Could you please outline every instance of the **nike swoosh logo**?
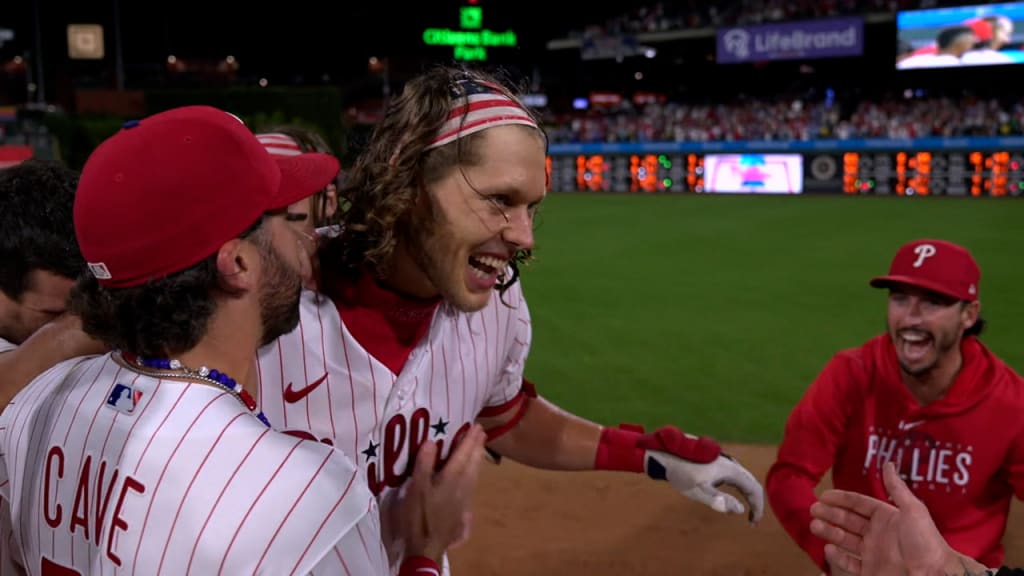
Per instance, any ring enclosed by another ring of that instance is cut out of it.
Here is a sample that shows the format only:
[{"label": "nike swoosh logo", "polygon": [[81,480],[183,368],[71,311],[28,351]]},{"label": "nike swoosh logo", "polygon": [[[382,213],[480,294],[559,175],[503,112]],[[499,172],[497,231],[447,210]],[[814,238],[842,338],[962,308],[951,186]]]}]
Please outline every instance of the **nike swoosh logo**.
[{"label": "nike swoosh logo", "polygon": [[298,390],[294,389],[290,381],[284,391],[284,400],[288,403],[295,403],[300,401],[315,389],[327,379],[327,374],[325,373],[324,375]]},{"label": "nike swoosh logo", "polygon": [[906,423],[901,421],[899,424],[899,430],[909,430],[920,425],[924,423],[924,421],[918,421]]}]

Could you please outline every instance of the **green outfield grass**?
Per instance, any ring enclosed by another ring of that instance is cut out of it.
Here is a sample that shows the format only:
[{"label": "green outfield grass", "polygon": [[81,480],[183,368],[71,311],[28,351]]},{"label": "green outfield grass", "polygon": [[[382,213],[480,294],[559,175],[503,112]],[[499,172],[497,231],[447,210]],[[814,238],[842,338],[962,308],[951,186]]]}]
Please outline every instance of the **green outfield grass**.
[{"label": "green outfield grass", "polygon": [[568,409],[603,423],[636,422],[651,426],[669,423],[727,441],[778,442],[789,411],[829,357],[841,348],[853,347],[885,329],[885,293],[866,285],[872,275],[884,273],[897,246],[916,237],[939,237],[969,246],[982,267],[981,300],[989,324],[983,340],[1018,371],[1024,371],[1024,199],[836,197],[665,196],[553,194],[545,201],[538,223],[536,261],[524,270],[523,280],[533,318],[533,346],[526,370],[543,394]]}]

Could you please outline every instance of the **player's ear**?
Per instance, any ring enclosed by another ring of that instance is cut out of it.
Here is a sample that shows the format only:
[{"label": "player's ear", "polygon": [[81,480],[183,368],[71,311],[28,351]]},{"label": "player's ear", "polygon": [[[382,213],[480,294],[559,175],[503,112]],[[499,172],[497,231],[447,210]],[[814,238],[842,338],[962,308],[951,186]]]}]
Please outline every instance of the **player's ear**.
[{"label": "player's ear", "polygon": [[962,305],[961,314],[961,323],[964,330],[968,329],[976,323],[980,315],[981,302],[976,300]]},{"label": "player's ear", "polygon": [[252,244],[240,239],[232,239],[221,246],[216,255],[216,268],[221,288],[229,292],[243,292],[253,289],[256,282],[255,271],[256,249]]}]

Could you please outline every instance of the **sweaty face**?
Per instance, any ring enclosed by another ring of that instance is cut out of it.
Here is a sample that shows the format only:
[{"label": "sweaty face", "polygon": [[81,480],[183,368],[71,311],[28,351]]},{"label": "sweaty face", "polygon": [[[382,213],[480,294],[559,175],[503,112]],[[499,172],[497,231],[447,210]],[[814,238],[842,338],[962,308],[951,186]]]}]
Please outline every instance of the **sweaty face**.
[{"label": "sweaty face", "polygon": [[412,219],[408,250],[421,272],[442,297],[461,311],[474,311],[485,307],[499,279],[510,273],[508,266],[516,251],[534,248],[533,220],[537,207],[545,195],[545,156],[542,142],[536,130],[518,126],[500,126],[485,130],[480,141],[482,160],[479,165],[456,168],[442,179],[428,187],[430,204]]},{"label": "sweaty face", "polygon": [[29,273],[26,289],[15,302],[0,292],[0,337],[19,345],[40,328],[66,311],[68,296],[75,281],[44,270],[34,270]]},{"label": "sweaty face", "polygon": [[262,345],[268,344],[280,336],[292,331],[297,325],[299,320],[299,301],[301,294],[301,274],[304,259],[308,264],[308,255],[301,244],[298,231],[284,223],[282,216],[272,216],[267,219],[266,225],[271,236],[270,245],[260,244],[262,260],[262,273],[259,300],[262,315],[263,335]]},{"label": "sweaty face", "polygon": [[963,331],[974,323],[977,317],[977,306],[965,306],[959,301],[940,294],[909,286],[894,285],[891,289],[888,302],[888,330],[895,347],[899,365],[906,374],[915,377],[922,377],[944,361],[958,353]]}]

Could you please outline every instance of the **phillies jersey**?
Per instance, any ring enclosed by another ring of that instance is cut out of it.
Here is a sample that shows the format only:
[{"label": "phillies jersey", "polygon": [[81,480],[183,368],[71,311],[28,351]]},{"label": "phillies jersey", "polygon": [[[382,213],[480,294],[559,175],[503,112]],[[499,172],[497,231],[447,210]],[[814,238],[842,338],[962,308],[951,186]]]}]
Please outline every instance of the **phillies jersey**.
[{"label": "phillies jersey", "polygon": [[768,498],[781,524],[818,565],[824,568],[824,542],[810,533],[810,506],[816,499],[814,491],[825,472],[831,467],[834,488],[862,493],[888,500],[880,475],[883,464],[892,460],[909,487],[927,506],[939,530],[952,547],[988,566],[1001,565],[1004,553],[1001,543],[1013,495],[1024,496],[1024,380],[974,337],[965,337],[961,345],[963,364],[955,380],[943,398],[921,406],[901,380],[896,353],[888,334],[873,338],[859,348],[840,352],[829,362],[790,415],[776,463],[770,469],[766,484]]},{"label": "phillies jersey", "polygon": [[[13,556],[12,539],[13,535],[10,516],[9,512],[10,508],[5,500],[0,499],[0,575],[16,574],[18,571]],[[0,338],[0,354],[13,350],[18,347],[4,338]]]},{"label": "phillies jersey", "polygon": [[[501,296],[493,294],[485,308],[473,313],[462,312],[440,300],[423,323],[423,332],[409,337],[410,349],[402,367],[373,355],[353,334],[353,330],[378,328],[390,321],[385,317],[368,326],[350,326],[344,321],[338,305],[322,294],[306,291],[302,295],[300,322],[297,329],[259,350],[259,400],[262,410],[275,427],[307,433],[352,455],[372,492],[381,497],[386,523],[387,498],[411,476],[411,457],[425,441],[440,443],[440,458],[446,459],[454,445],[481,413],[493,415],[518,404],[522,397],[523,368],[530,347],[531,327],[527,306],[517,282]],[[400,553],[391,547],[393,563]]]},{"label": "phillies jersey", "polygon": [[377,505],[353,464],[336,449],[268,429],[232,394],[216,386],[150,377],[126,368],[109,355],[65,361],[42,374],[19,393],[0,419],[0,496],[9,503],[19,561],[29,575],[120,574],[388,574],[388,563],[381,542]]}]

